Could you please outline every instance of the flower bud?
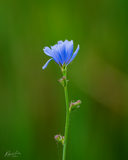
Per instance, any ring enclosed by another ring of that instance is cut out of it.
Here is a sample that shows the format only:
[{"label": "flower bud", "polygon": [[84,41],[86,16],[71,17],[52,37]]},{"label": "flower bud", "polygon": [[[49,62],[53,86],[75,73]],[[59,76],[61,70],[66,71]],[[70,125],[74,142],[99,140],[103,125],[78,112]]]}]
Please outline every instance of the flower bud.
[{"label": "flower bud", "polygon": [[54,137],[57,142],[61,142],[63,146],[64,142],[64,136],[61,136],[60,134],[58,135],[57,135]]},{"label": "flower bud", "polygon": [[63,85],[61,86],[66,87],[67,83],[66,77],[63,77],[59,79],[59,82]]},{"label": "flower bud", "polygon": [[70,104],[69,111],[76,110],[74,109],[79,108],[79,106],[82,102],[79,100],[75,102],[71,102]]}]

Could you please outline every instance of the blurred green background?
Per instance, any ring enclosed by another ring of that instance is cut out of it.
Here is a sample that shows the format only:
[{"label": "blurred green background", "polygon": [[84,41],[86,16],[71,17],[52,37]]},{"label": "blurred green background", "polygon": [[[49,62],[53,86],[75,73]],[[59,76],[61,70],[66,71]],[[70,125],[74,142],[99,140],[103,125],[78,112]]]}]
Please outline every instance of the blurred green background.
[{"label": "blurred green background", "polygon": [[42,49],[46,46],[55,45],[57,41],[66,39],[74,41],[74,51],[79,43],[80,49],[78,54],[73,63],[68,66],[68,77],[69,81],[68,85],[69,101],[81,99],[82,104],[78,110],[72,113],[70,122],[66,160],[128,160],[128,0],[88,0],[84,1],[70,0],[61,1],[57,0],[39,0],[35,1],[31,0],[14,0],[10,1],[2,0],[0,2],[0,160],[5,159],[4,155],[8,151],[14,152],[18,150],[22,154],[17,158],[23,160],[61,160],[62,152],[62,146],[54,141],[54,136],[59,133],[64,134],[65,116],[65,101],[63,88],[57,80],[63,76],[57,64],[52,61],[44,71],[42,67],[50,57],[45,55]]}]

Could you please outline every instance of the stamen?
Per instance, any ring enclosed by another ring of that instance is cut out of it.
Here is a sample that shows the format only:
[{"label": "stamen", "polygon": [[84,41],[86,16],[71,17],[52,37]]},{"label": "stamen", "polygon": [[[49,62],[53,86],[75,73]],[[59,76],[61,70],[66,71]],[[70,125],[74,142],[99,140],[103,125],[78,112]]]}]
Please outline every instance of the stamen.
[{"label": "stamen", "polygon": [[59,60],[59,64],[62,68],[62,65]]},{"label": "stamen", "polygon": [[71,60],[69,59],[67,63],[66,64]]}]

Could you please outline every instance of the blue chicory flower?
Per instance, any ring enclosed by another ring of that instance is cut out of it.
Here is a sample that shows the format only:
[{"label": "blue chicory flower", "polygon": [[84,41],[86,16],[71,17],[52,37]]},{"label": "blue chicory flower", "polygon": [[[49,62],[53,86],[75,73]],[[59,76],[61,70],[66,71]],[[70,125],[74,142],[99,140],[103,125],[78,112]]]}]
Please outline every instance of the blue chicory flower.
[{"label": "blue chicory flower", "polygon": [[58,41],[58,44],[56,44],[53,46],[51,46],[51,50],[49,47],[46,47],[43,49],[45,54],[51,57],[42,68],[43,69],[45,69],[49,63],[52,59],[58,64],[62,67],[64,63],[66,66],[71,62],[72,62],[75,57],[77,54],[79,50],[79,44],[75,52],[73,54],[73,40],[70,41],[66,40],[64,42],[62,41]]}]

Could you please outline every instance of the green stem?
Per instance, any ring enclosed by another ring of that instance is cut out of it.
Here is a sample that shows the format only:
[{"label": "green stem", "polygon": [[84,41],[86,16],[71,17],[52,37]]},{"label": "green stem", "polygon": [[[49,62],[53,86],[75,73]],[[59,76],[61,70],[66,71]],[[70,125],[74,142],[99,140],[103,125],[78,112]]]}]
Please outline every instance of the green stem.
[{"label": "green stem", "polygon": [[[62,160],[65,160],[66,154],[67,138],[68,136],[69,120],[69,115],[70,117],[69,112],[69,108],[68,95],[67,87],[67,83],[66,82],[66,86],[64,88],[65,93],[66,107],[66,118],[65,131],[65,136],[63,150],[63,155]],[[63,75],[66,79],[66,73],[67,72],[63,73]],[[65,80],[67,81],[67,79]]]}]

